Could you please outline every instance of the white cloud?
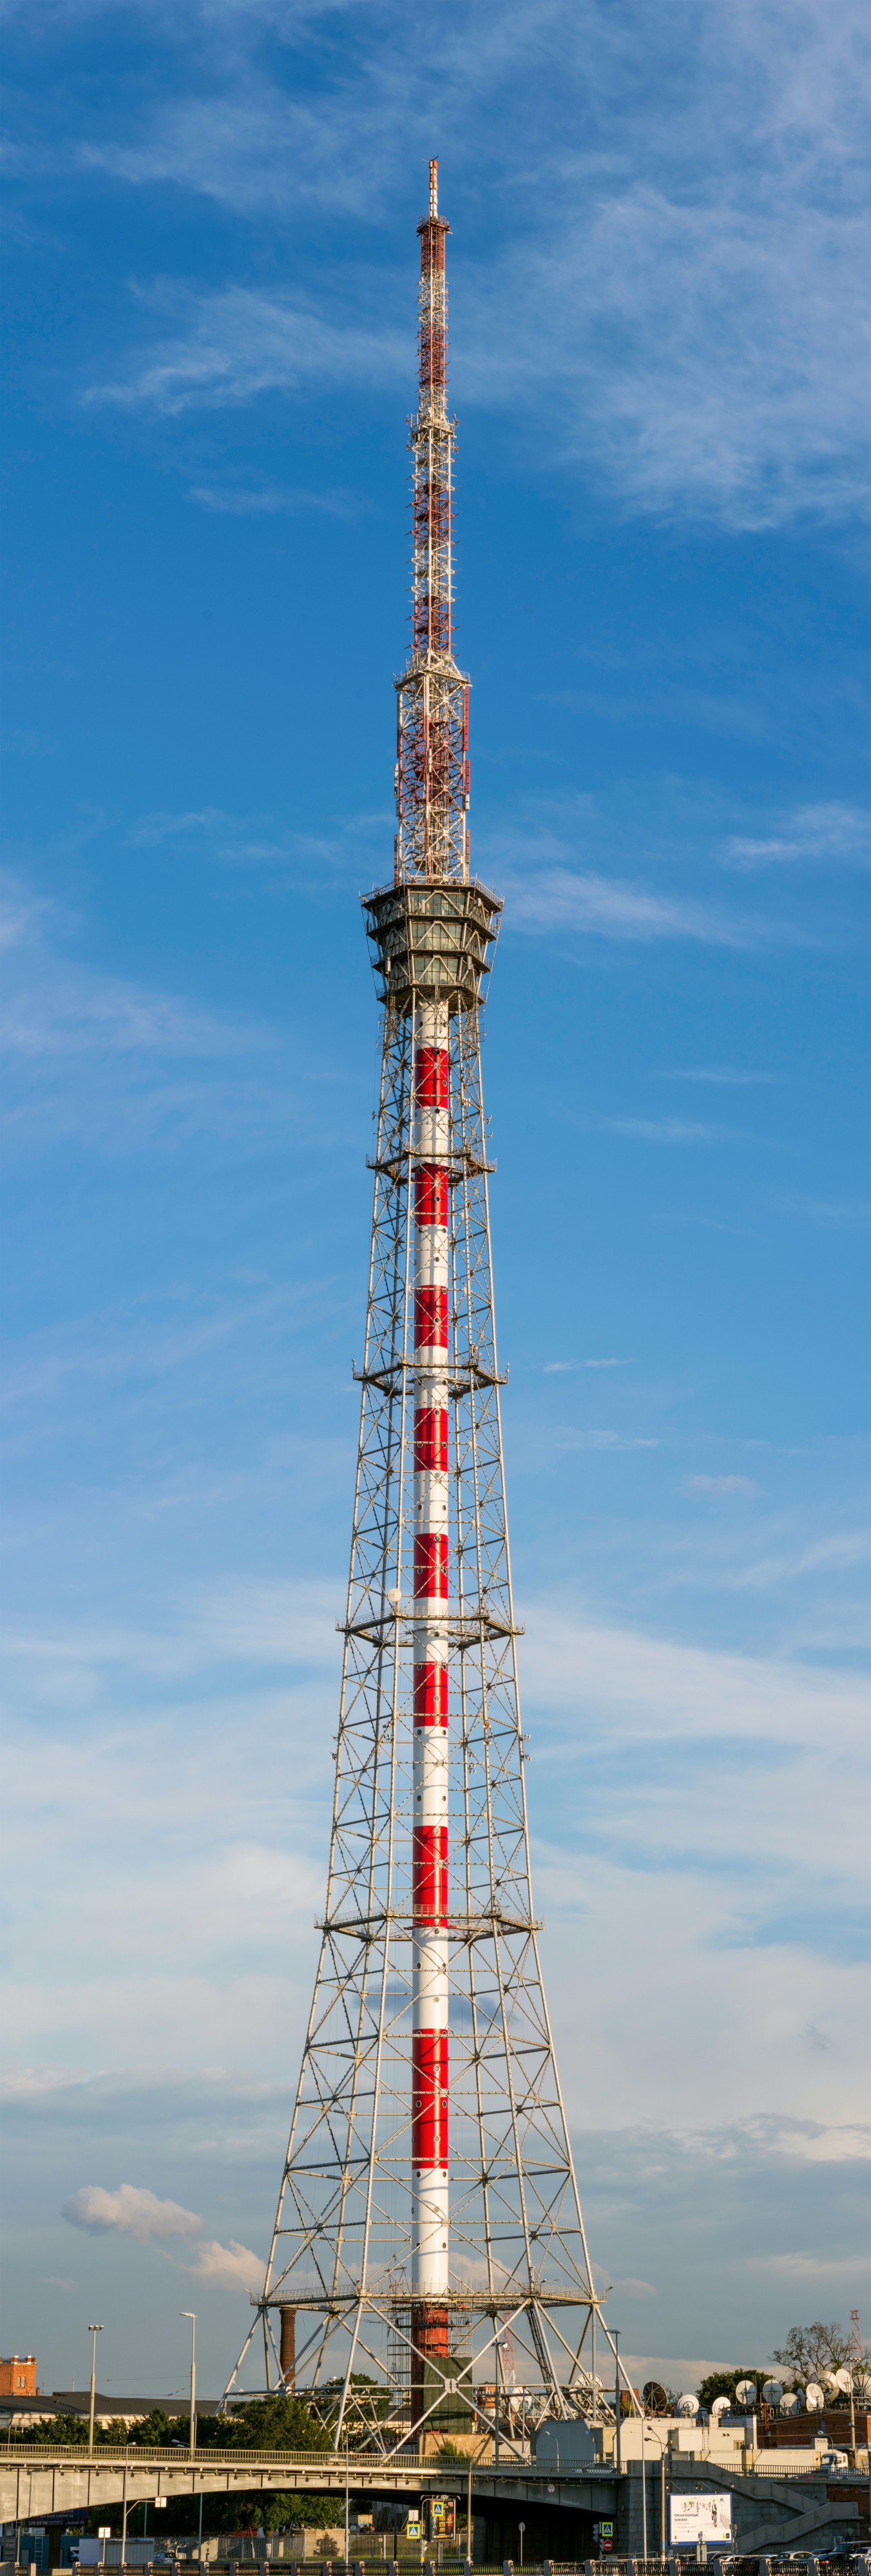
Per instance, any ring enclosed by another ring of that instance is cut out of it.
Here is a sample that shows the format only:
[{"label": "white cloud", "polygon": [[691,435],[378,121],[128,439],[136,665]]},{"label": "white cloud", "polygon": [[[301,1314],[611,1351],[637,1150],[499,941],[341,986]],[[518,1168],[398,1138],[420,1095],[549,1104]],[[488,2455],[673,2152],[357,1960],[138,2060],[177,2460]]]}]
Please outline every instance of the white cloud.
[{"label": "white cloud", "polygon": [[208,2240],[196,2248],[195,2262],[189,2267],[198,2277],[211,2286],[233,2290],[262,2290],[265,2273],[265,2260],[232,2239],[227,2247],[214,2240]]},{"label": "white cloud", "polygon": [[690,1493],[705,1495],[754,1495],[759,1491],[755,1480],[738,1474],[718,1476],[700,1474],[686,1477],[684,1481],[684,1489]]},{"label": "white cloud", "polygon": [[[148,2188],[123,2184],[113,2191],[94,2185],[81,2187],[64,2205],[62,2215],[75,2226],[99,2234],[114,2232],[133,2238],[136,2242],[167,2244],[199,2237],[203,2227],[202,2219],[171,2199],[160,2199]],[[227,2247],[214,2239],[205,2238],[193,2246],[191,2259],[184,2267],[208,2286],[232,2290],[261,2288],[265,2270],[263,2259],[232,2239]]]},{"label": "white cloud", "polygon": [[827,1230],[864,1232],[871,1224],[871,1200],[835,1201],[824,1200],[799,1192],[779,1192],[772,1198],[771,1205],[780,1213],[800,1219]]},{"label": "white cloud", "polygon": [[374,323],[370,329],[333,320],[286,297],[238,285],[197,297],[164,284],[159,299],[179,316],[180,329],[157,342],[127,376],[90,386],[84,398],[88,404],[111,404],[127,409],[145,406],[165,415],[177,415],[193,406],[246,404],[267,391],[297,392],[312,386],[372,386],[411,380],[414,370],[413,340]]},{"label": "white cloud", "polygon": [[[677,938],[736,948],[745,947],[764,934],[764,925],[743,923],[704,906],[656,893],[589,872],[579,873],[565,866],[539,869],[531,875],[512,874],[507,885],[511,924],[532,931],[575,930],[620,939],[660,940]],[[534,846],[525,855],[535,865]]]},{"label": "white cloud", "polygon": [[722,1067],[709,1068],[671,1068],[659,1070],[658,1079],[728,1087],[742,1087],[777,1082],[785,1077],[772,1072],[741,1070]]},{"label": "white cloud", "polygon": [[576,1361],[556,1361],[544,1364],[543,1373],[569,1373],[581,1370],[594,1370],[617,1368],[630,1364],[620,1358],[606,1358],[592,1358]]},{"label": "white cloud", "polygon": [[815,2257],[802,2250],[791,2252],[757,2255],[751,2259],[753,2269],[795,2287],[796,2291],[835,2279],[847,2288],[857,2279],[857,2255],[853,2254],[841,2259],[834,2257]]},{"label": "white cloud", "polygon": [[702,1122],[675,1118],[649,1119],[601,1115],[584,1118],[584,1126],[660,1144],[677,1145],[735,1141],[735,1131],[713,1126]]},{"label": "white cloud", "polygon": [[[314,4],[281,25],[283,46],[305,46],[305,86],[276,71],[266,43],[270,9],[225,10],[172,25],[178,74],[168,95],[122,129],[71,140],[62,164],[138,189],[179,188],[276,222],[300,263],[300,225],[343,226],[341,260],[329,239],[331,286],[301,297],[241,283],[177,301],[179,326],[101,388],[103,398],[174,413],[196,402],[247,402],[263,390],[412,379],[407,283],[394,248],[421,201],[409,198],[409,171],[426,172],[435,79],[452,154],[443,168],[443,199],[456,228],[453,328],[457,398],[509,411],[511,436],[605,481],[631,509],[759,527],[802,513],[852,511],[866,491],[864,386],[855,316],[864,296],[864,140],[859,123],[863,31],[855,0],[768,0],[764,9],[678,6],[669,18],[608,9],[604,0],[558,1],[544,14],[525,0],[498,15],[476,0],[430,34],[388,9],[328,11],[343,40],[317,50],[325,13]],[[389,228],[390,267],[379,272],[380,315],[372,307],[370,247]],[[475,172],[473,254],[458,189]],[[492,238],[480,238],[482,200],[496,211]]]},{"label": "white cloud", "polygon": [[339,489],[322,491],[269,486],[250,487],[220,484],[216,485],[194,485],[189,488],[189,497],[212,514],[251,517],[304,514],[308,512],[335,517],[341,520],[354,520],[371,511],[374,505],[368,497]]},{"label": "white cloud", "polygon": [[781,834],[765,837],[731,836],[722,855],[722,865],[745,872],[790,862],[821,865],[839,862],[849,865],[867,862],[869,855],[869,817],[864,810],[835,802],[800,808],[786,819]]},{"label": "white cloud", "polygon": [[203,2220],[176,2202],[157,2198],[151,2190],[125,2183],[113,2191],[94,2185],[81,2187],[64,2205],[63,2216],[76,2227],[102,2232],[113,2231],[130,2236],[142,2243],[197,2236]]}]

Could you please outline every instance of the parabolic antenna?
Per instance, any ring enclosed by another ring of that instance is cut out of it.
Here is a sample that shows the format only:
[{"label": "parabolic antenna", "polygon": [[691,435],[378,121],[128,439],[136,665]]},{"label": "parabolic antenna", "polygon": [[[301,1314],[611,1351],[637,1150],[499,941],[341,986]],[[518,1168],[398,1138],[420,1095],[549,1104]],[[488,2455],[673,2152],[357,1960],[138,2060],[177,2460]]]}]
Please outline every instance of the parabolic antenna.
[{"label": "parabolic antenna", "polygon": [[742,2379],[737,2384],[735,2394],[737,2399],[741,2405],[746,2406],[755,2405],[757,2398],[757,2390],[755,2382],[748,2379]]},{"label": "parabolic antenna", "polygon": [[824,2391],[817,2383],[812,2381],[808,2385],[806,2393],[806,2403],[809,2410],[815,2412],[822,2410],[825,2402]]},{"label": "parabolic antenna", "polygon": [[842,2367],[835,2373],[835,2385],[840,2392],[849,2394],[851,2386],[851,2374],[848,2368]]},{"label": "parabolic antenna", "polygon": [[712,2403],[710,2411],[712,2419],[718,2420],[724,2414],[730,2411],[731,2402],[727,2395],[719,2395]]},{"label": "parabolic antenna", "polygon": [[656,2414],[668,2413],[668,2393],[661,2383],[652,2380],[644,2384],[642,2391],[642,2403],[646,2412]]},{"label": "parabolic antenna", "polygon": [[699,2412],[699,2401],[693,2392],[684,2392],[677,2398],[677,2412],[688,2417],[693,2417]]},{"label": "parabolic antenna", "polygon": [[778,2405],[783,2394],[783,2384],[776,2380],[770,2379],[765,2381],[762,2392],[764,2398],[769,2404]]},{"label": "parabolic antenna", "polygon": [[779,2410],[782,2415],[791,2416],[799,2411],[799,2399],[795,2392],[786,2392],[779,2401]]}]

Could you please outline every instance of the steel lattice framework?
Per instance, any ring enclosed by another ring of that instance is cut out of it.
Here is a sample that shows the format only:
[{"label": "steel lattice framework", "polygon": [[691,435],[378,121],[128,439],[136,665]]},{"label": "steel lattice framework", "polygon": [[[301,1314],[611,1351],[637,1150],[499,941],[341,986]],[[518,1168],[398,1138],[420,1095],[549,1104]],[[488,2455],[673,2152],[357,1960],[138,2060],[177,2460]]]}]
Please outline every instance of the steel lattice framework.
[{"label": "steel lattice framework", "polygon": [[532,1898],[491,1274],[487,1142],[481,1090],[480,1013],[501,904],[468,875],[468,683],[453,659],[451,636],[452,423],[446,413],[445,235],[431,163],[430,210],[421,234],[420,402],[410,439],[413,461],[413,651],[397,687],[399,743],[394,883],[364,899],[384,1022],[369,1291],[328,1883],[317,1974],[264,2291],[256,2305],[283,2384],[302,2388],[341,2434],[364,2424],[385,2447],[471,2433],[475,2412],[504,2426],[505,2332],[513,2343],[512,2376],[558,2414],[587,2406],[595,2380],[595,2295],[542,1981]]}]

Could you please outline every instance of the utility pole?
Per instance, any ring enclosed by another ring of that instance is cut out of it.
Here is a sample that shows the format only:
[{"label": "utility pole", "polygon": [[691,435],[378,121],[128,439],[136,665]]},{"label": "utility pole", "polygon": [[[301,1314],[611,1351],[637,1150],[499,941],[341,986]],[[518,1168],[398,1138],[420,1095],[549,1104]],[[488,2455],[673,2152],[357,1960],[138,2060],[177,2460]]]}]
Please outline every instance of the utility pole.
[{"label": "utility pole", "polygon": [[88,2329],[92,2334],[92,2366],[90,2386],[89,2433],[89,2455],[93,2455],[94,2443],[96,2379],[96,2340],[98,2333],[104,2329],[101,2324],[91,2324]]},{"label": "utility pole", "polygon": [[641,2485],[642,2507],[642,2555],[646,2562],[648,2553],[647,2518],[645,2439],[646,2424],[643,2399],[641,2405]]}]

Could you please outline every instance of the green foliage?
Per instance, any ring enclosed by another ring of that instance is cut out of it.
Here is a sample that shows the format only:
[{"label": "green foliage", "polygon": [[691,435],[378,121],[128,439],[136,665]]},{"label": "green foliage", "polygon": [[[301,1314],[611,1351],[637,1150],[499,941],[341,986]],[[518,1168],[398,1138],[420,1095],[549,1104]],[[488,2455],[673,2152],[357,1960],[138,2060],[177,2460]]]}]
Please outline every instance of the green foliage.
[{"label": "green foliage", "polygon": [[200,2418],[198,2424],[199,2446],[260,2451],[330,2451],[333,2437],[314,2418],[300,2399],[276,2391],[266,2398],[247,2400],[218,2418]]},{"label": "green foliage", "polygon": [[[17,2428],[12,2428],[10,2437],[13,2443],[31,2447],[54,2446],[88,2448],[89,2416],[70,2412]],[[124,2447],[130,2435],[130,2429],[125,2419],[117,2418],[104,2425],[95,2423],[95,2445],[100,2448]]]},{"label": "green foliage", "polygon": [[171,2415],[161,2408],[154,2408],[150,2414],[131,2428],[131,2445],[135,2447],[166,2449],[171,2447],[174,2441],[183,2441],[187,2447],[189,2439],[189,2415]]},{"label": "green foliage", "polygon": [[836,2321],[827,2323],[818,2320],[806,2326],[794,2326],[789,2330],[783,2347],[775,2350],[772,2356],[773,2362],[781,2366],[788,2375],[802,2381],[817,2379],[827,2370],[836,2371],[850,2361],[850,2339]]},{"label": "green foliage", "polygon": [[701,2406],[709,2411],[715,2398],[722,2395],[733,2401],[738,2383],[743,2380],[754,2381],[758,2395],[766,2378],[770,2375],[767,2367],[748,2365],[733,2370],[712,2372],[703,2381],[696,2392]]}]

